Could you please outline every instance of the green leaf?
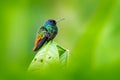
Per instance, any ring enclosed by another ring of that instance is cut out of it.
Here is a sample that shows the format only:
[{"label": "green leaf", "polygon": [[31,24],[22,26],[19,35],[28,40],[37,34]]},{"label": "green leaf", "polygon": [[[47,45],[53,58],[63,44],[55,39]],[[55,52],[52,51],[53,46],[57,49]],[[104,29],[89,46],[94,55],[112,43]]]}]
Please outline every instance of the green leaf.
[{"label": "green leaf", "polygon": [[43,69],[47,67],[52,64],[59,64],[63,66],[63,67],[66,66],[67,63],[69,58],[69,51],[66,49],[65,49],[53,41],[50,42],[45,45],[39,50],[34,58],[31,63],[28,69],[28,71],[40,71],[38,70]]}]

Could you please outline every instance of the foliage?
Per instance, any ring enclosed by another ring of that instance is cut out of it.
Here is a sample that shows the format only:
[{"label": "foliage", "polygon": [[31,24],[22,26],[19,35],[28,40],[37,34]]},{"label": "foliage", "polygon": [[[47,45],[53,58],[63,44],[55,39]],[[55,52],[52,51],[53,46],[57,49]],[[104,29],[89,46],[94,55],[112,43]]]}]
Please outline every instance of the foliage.
[{"label": "foliage", "polygon": [[[120,0],[59,0],[23,0],[0,0],[0,36],[0,73],[0,79],[3,80],[33,80],[37,79],[42,80],[84,80],[82,79],[91,80],[89,79],[96,80],[120,80],[120,76],[119,78],[120,72],[120,40]],[[32,51],[33,46],[36,33],[36,31],[46,20],[51,18],[56,20],[62,18],[60,17],[65,17],[65,20],[57,24],[58,26],[58,30],[59,30],[58,34],[54,40],[61,45],[70,50],[71,56],[69,64],[67,68],[68,69],[61,70],[61,68],[56,68],[57,64],[51,67],[51,66],[47,69],[37,74],[31,74],[26,76],[26,72],[31,61],[35,55]]]},{"label": "foliage", "polygon": [[38,72],[42,69],[44,69],[49,66],[53,64],[55,65],[55,63],[58,64],[58,62],[61,66],[61,69],[63,67],[64,68],[67,64],[69,57],[69,51],[65,49],[64,49],[56,43],[53,41],[51,41],[45,45],[44,46],[43,48],[39,50],[34,58],[31,63],[28,69],[28,71],[34,72]]}]

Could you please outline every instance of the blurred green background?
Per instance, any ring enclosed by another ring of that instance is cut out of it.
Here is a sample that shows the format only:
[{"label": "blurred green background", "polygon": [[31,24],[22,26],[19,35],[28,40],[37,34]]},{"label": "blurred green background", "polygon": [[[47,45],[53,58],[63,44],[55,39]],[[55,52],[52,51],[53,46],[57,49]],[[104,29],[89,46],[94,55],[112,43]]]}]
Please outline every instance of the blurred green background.
[{"label": "blurred green background", "polygon": [[[33,80],[37,79],[46,80],[84,80],[82,79],[91,80],[116,80],[114,79],[120,80],[120,76],[119,78],[120,72],[120,1],[118,0],[0,0],[0,80]],[[58,22],[59,32],[55,40],[58,43],[62,46],[70,50],[70,54],[71,56],[69,64],[68,69],[63,71],[61,69],[59,70],[51,67],[51,68],[40,73],[39,74],[31,75],[26,74],[27,69],[31,61],[35,55],[35,54],[32,50],[33,47],[37,29],[47,20],[50,19],[54,19],[56,20],[61,18],[65,16],[65,20],[59,23]]]}]

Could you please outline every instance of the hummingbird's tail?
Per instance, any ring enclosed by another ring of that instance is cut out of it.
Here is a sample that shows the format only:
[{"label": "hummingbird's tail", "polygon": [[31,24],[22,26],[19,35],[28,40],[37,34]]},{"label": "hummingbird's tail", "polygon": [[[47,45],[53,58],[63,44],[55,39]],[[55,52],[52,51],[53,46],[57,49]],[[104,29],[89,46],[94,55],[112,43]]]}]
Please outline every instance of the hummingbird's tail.
[{"label": "hummingbird's tail", "polygon": [[43,46],[46,41],[47,41],[48,37],[44,37],[44,38],[40,40],[38,44],[34,46],[33,51],[37,51],[38,50]]}]

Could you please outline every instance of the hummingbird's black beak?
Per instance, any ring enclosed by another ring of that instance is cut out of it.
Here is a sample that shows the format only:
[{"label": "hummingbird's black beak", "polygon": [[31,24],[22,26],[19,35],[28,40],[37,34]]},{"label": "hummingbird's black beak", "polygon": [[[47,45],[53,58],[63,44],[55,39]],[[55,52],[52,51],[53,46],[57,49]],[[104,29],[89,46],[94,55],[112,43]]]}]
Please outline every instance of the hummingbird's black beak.
[{"label": "hummingbird's black beak", "polygon": [[61,21],[65,20],[65,18],[60,18],[62,19],[56,20],[57,23]]}]

